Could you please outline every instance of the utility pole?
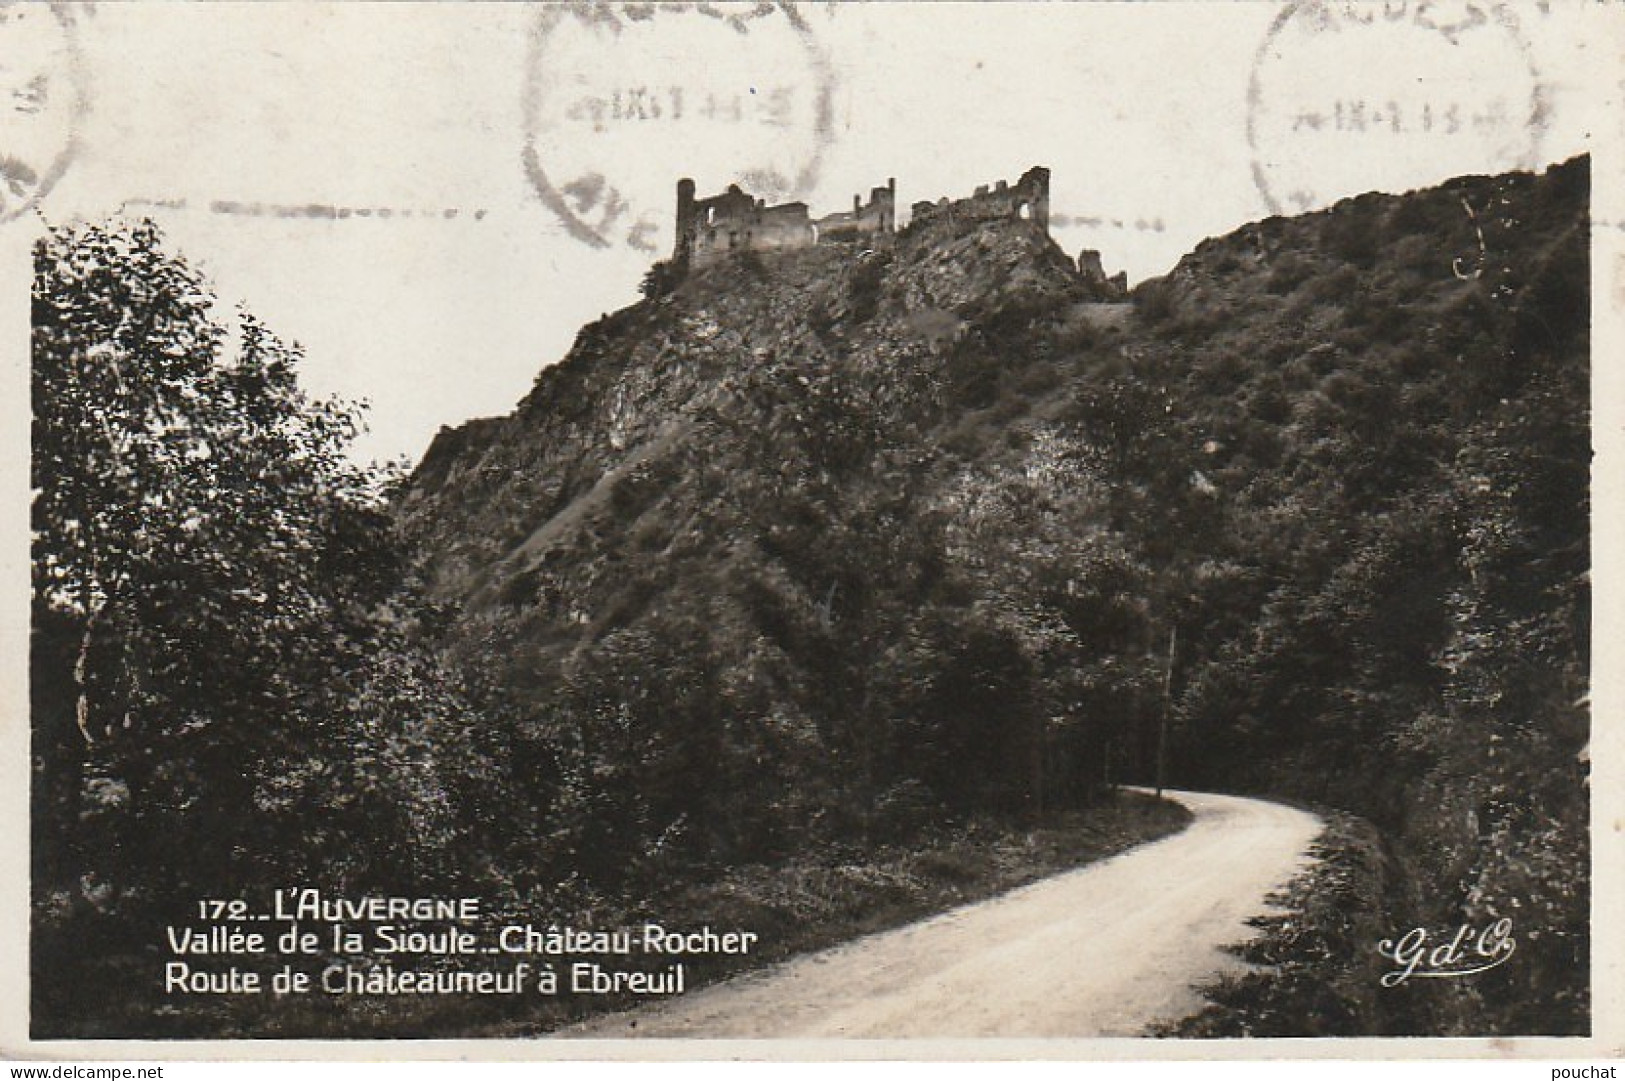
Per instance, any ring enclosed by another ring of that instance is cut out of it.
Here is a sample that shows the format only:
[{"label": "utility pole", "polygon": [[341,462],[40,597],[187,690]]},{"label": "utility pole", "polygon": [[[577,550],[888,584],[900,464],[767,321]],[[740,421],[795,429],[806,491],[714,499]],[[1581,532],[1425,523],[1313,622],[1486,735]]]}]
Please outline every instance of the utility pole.
[{"label": "utility pole", "polygon": [[1163,685],[1162,706],[1157,746],[1156,767],[1156,795],[1161,798],[1165,785],[1167,743],[1169,720],[1172,708],[1171,699],[1171,689],[1177,637],[1177,622],[1171,629]]}]

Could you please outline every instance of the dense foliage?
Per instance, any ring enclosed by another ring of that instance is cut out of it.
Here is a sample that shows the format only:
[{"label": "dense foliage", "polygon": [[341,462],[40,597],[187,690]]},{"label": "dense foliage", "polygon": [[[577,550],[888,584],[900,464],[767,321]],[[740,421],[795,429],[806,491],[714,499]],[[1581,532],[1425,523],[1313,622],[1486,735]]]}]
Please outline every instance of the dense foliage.
[{"label": "dense foliage", "polygon": [[342,888],[430,886],[454,873],[458,823],[442,765],[461,756],[464,718],[453,686],[411,639],[426,608],[405,590],[402,557],[384,502],[388,473],[354,466],[343,453],[359,424],[353,406],[309,398],[295,382],[299,355],[246,314],[223,324],[206,284],[144,224],[82,227],[55,232],[37,246],[33,303],[33,792],[36,1018],[53,1025],[101,947],[73,950],[70,943],[153,940],[152,920],[191,908],[198,899],[311,878]]},{"label": "dense foliage", "polygon": [[[1177,741],[1181,780],[1296,795],[1360,812],[1385,830],[1413,872],[1414,919],[1440,928],[1510,917],[1521,930],[1519,966],[1472,981],[1453,981],[1439,1018],[1411,1019],[1408,1024],[1537,1033],[1584,1030],[1589,921],[1587,776],[1589,647],[1588,173],[1580,161],[1536,177],[1472,178],[1402,199],[1366,196],[1304,221],[1317,244],[1306,249],[1291,222],[1269,221],[1200,250],[1154,290],[1168,302],[1146,370],[1177,388],[1169,437],[1200,452],[1194,465],[1213,488],[1219,524],[1198,550],[1175,555],[1191,593]],[[1244,260],[1261,262],[1265,289],[1242,289]]]}]

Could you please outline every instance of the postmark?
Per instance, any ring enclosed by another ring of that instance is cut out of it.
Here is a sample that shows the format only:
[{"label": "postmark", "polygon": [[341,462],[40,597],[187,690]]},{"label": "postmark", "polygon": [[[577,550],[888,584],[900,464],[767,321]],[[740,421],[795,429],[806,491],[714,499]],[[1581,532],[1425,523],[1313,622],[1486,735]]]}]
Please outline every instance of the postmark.
[{"label": "postmark", "polygon": [[1247,90],[1247,133],[1254,183],[1272,213],[1291,214],[1319,207],[1341,191],[1368,189],[1402,191],[1445,175],[1532,168],[1541,161],[1541,141],[1548,113],[1547,94],[1517,10],[1496,0],[1296,0],[1281,9],[1256,53]]},{"label": "postmark", "polygon": [[67,171],[77,148],[79,122],[86,105],[86,80],[75,31],[75,12],[63,4],[0,3],[0,223],[14,219],[33,209]]},{"label": "postmark", "polygon": [[461,219],[484,221],[489,211],[483,208],[474,208],[395,205],[359,205],[323,202],[288,203],[230,199],[193,200],[185,198],[163,198],[135,197],[121,201],[121,211],[139,213],[152,210],[172,212],[193,211],[233,217],[295,219],[338,221],[353,219],[455,221]]},{"label": "postmark", "polygon": [[623,245],[646,254],[666,248],[673,219],[673,178],[692,174],[718,183],[737,182],[772,203],[803,197],[814,188],[832,130],[832,70],[822,47],[796,5],[784,3],[648,3],[555,5],[544,8],[534,22],[524,89],[523,167],[533,191],[578,241],[599,248]]}]

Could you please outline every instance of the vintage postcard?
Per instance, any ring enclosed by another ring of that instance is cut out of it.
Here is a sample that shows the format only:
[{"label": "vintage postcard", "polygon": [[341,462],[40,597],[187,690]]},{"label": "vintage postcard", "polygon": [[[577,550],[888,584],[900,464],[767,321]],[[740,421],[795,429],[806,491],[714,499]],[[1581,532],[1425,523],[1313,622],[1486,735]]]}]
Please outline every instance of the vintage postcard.
[{"label": "vintage postcard", "polygon": [[1144,1058],[1616,1056],[1622,1053],[1619,691],[1606,629],[1617,607],[1625,204],[1620,140],[1625,8],[1591,0],[1299,0],[1249,3],[0,3],[0,235],[6,320],[5,589],[6,993],[0,1057],[61,1058]]}]

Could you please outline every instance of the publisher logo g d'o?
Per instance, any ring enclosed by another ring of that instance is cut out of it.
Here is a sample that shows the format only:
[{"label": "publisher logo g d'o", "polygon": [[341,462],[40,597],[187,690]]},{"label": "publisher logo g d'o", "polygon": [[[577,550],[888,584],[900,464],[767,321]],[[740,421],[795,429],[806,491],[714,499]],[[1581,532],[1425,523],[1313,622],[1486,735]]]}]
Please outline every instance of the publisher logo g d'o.
[{"label": "publisher logo g d'o", "polygon": [[1376,946],[1379,954],[1400,966],[1380,977],[1381,986],[1389,988],[1396,987],[1413,978],[1444,978],[1469,976],[1496,968],[1510,958],[1516,948],[1511,918],[1502,918],[1477,930],[1470,924],[1462,924],[1449,939],[1432,939],[1425,927],[1414,928],[1398,939],[1384,939]]}]

